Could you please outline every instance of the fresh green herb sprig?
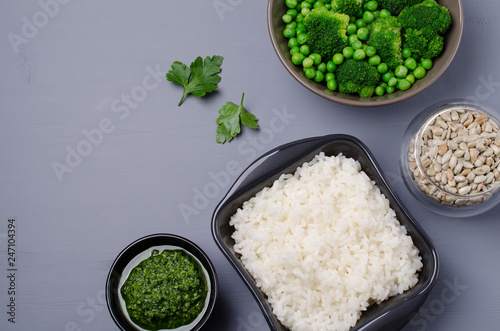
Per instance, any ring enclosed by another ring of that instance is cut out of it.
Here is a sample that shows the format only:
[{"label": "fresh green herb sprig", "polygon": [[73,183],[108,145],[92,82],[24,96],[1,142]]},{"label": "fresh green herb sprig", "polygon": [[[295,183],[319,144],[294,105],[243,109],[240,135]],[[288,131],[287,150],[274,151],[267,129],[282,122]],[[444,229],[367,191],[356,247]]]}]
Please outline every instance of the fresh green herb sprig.
[{"label": "fresh green herb sprig", "polygon": [[[213,57],[206,57],[203,61],[202,57],[198,57],[187,67],[183,62],[176,61],[171,65],[171,69],[166,75],[166,79],[183,87],[184,91],[178,106],[181,106],[186,96],[190,94],[201,97],[217,89],[218,83],[221,79],[220,75],[223,56],[214,55]],[[230,141],[241,132],[241,124],[249,127],[253,129],[258,129],[257,118],[243,107],[244,92],[239,106],[232,102],[228,102],[219,109],[219,116],[216,120],[216,142],[222,144]]]},{"label": "fresh green herb sprig", "polygon": [[222,144],[230,141],[241,132],[241,127],[240,123],[253,129],[258,129],[259,127],[256,116],[247,111],[243,106],[244,92],[239,106],[232,102],[228,102],[220,108],[219,113],[220,114],[216,121],[217,126],[216,131],[216,141]]},{"label": "fresh green herb sprig", "polygon": [[221,67],[223,60],[222,56],[215,55],[212,57],[206,57],[203,61],[202,57],[197,57],[188,67],[184,64],[182,62],[176,61],[172,64],[171,69],[166,75],[167,80],[180,85],[184,88],[183,94],[178,105],[179,107],[183,103],[184,99],[188,94],[192,94],[198,97],[202,97],[216,89],[221,78],[218,74],[221,72]]}]

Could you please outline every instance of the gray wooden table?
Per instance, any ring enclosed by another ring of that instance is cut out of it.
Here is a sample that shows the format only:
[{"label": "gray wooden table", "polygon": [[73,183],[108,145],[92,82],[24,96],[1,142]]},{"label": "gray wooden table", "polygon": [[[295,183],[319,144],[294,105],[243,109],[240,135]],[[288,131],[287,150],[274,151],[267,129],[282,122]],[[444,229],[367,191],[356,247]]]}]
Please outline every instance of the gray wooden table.
[{"label": "gray wooden table", "polygon": [[[235,0],[185,1],[137,1],[125,0],[93,1],[63,0],[0,1],[0,305],[0,330],[117,330],[105,306],[104,285],[112,261],[125,246],[144,235],[161,232],[175,233],[197,242],[211,258],[219,274],[220,297],[205,330],[268,330],[265,321],[249,291],[215,245],[210,230],[212,212],[238,174],[259,155],[275,147],[297,139],[333,133],[351,134],[368,145],[401,199],[437,245],[441,259],[441,275],[425,306],[404,330],[499,330],[500,298],[500,206],[480,216],[463,219],[446,218],[427,211],[410,195],[399,174],[400,144],[408,123],[426,106],[445,99],[470,98],[495,109],[500,106],[499,19],[500,3],[494,0],[464,0],[465,25],[462,44],[449,70],[434,86],[410,100],[395,105],[374,109],[354,108],[331,103],[305,90],[282,67],[271,46],[266,25],[266,1]],[[224,61],[218,90],[203,100],[190,95],[179,108],[181,89],[163,78],[174,60],[190,63],[198,56],[223,55]],[[238,103],[244,91],[246,108],[259,118],[260,132],[244,128],[242,135],[226,145],[215,143],[215,121],[218,109],[227,101]],[[8,244],[16,250],[14,256],[9,256]]]}]

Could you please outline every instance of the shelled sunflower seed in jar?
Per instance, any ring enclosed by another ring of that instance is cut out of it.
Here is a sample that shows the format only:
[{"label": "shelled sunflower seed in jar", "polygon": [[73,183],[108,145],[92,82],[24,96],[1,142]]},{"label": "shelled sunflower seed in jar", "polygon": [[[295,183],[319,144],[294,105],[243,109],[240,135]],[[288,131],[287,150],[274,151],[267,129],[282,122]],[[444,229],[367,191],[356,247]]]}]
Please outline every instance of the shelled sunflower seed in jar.
[{"label": "shelled sunflower seed in jar", "polygon": [[412,138],[408,150],[408,164],[410,175],[417,187],[429,197],[442,204],[457,207],[474,205],[490,198],[500,185],[500,130],[498,121],[483,111],[469,106],[455,106],[440,111],[429,119]]}]

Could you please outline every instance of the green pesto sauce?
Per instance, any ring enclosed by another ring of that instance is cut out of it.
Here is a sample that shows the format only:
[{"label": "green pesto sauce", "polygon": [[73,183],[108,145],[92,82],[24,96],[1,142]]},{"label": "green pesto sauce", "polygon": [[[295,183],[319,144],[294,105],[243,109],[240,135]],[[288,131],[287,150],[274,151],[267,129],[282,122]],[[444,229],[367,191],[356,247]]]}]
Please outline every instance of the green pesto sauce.
[{"label": "green pesto sauce", "polygon": [[208,292],[207,281],[202,269],[198,262],[189,254],[181,250],[165,250],[160,253],[158,250],[153,250],[150,257],[142,261],[132,269],[121,289],[121,293],[126,305],[127,312],[134,323],[147,330],[173,329],[193,322],[203,309]]}]

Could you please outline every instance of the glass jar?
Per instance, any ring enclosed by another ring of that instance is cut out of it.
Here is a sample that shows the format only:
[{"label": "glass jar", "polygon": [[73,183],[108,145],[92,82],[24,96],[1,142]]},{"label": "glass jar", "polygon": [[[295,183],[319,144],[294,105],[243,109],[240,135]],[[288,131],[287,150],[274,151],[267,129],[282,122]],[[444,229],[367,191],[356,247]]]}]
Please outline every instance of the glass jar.
[{"label": "glass jar", "polygon": [[483,106],[460,100],[451,100],[432,105],[420,113],[410,124],[405,134],[402,154],[401,171],[406,184],[415,197],[429,209],[446,216],[465,217],[476,215],[489,210],[499,202],[500,172],[500,124],[491,111]]}]

